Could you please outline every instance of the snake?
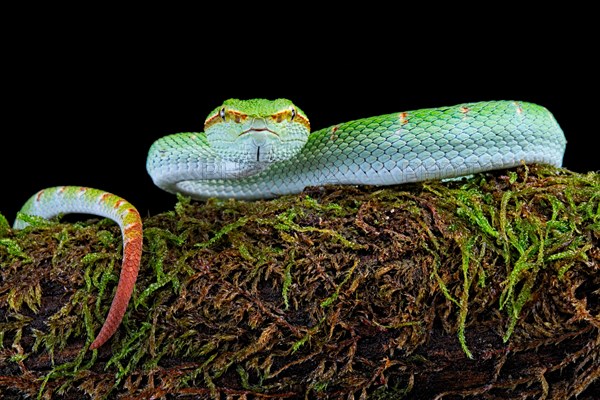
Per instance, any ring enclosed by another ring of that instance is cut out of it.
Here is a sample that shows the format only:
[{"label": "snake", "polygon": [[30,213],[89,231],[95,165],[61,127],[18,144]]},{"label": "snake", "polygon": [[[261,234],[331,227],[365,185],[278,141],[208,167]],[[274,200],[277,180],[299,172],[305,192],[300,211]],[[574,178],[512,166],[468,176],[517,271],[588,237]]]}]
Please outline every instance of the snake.
[{"label": "snake", "polygon": [[[453,179],[477,173],[511,168],[524,164],[538,163],[561,167],[566,146],[565,135],[551,112],[541,105],[523,101],[503,100],[485,101],[391,113],[344,122],[312,132],[308,116],[289,99],[228,99],[212,111],[205,120],[203,132],[187,132],[168,135],[156,140],[148,151],[146,168],[155,185],[168,192],[181,194],[195,199],[224,198],[255,200],[300,193],[308,186],[343,185],[395,185],[433,180]],[[114,194],[95,188],[75,186],[57,186],[40,190],[25,203],[15,220],[14,229],[24,229],[29,223],[26,214],[48,219],[68,213],[85,213],[112,219],[120,226],[123,244],[121,272],[113,300],[104,323],[89,348],[93,350],[103,345],[118,329],[132,295],[140,266],[143,246],[143,226],[139,212],[130,202]]]}]

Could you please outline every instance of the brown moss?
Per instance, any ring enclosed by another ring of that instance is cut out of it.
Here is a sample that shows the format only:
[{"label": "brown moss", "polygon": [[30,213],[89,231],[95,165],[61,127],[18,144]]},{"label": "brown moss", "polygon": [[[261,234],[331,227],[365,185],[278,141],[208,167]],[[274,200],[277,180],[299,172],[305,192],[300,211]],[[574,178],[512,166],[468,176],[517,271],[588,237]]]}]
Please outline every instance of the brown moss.
[{"label": "brown moss", "polygon": [[178,395],[182,398],[322,398],[430,398],[443,394],[472,398],[536,397],[582,398],[598,387],[600,315],[600,176],[540,166],[531,166],[450,182],[432,182],[394,187],[342,187],[310,188],[302,194],[257,202],[223,201],[191,202],[181,197],[174,211],[145,219],[144,255],[134,297],[119,333],[97,352],[86,352],[109,307],[119,272],[121,248],[119,229],[110,221],[58,224],[15,232],[0,223],[0,389],[10,396],[37,396],[143,398]]}]

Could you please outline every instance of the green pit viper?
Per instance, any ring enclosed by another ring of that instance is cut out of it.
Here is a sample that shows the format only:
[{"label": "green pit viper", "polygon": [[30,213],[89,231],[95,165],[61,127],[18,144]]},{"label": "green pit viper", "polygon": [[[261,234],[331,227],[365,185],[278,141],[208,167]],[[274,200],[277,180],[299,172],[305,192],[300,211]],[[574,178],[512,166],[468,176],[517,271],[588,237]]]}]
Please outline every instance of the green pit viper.
[{"label": "green pit viper", "polygon": [[[151,146],[147,159],[147,171],[157,186],[171,193],[179,193],[197,199],[211,198],[262,199],[301,192],[305,187],[334,184],[357,185],[389,185],[458,177],[480,172],[514,167],[523,163],[539,163],[561,166],[566,144],[564,134],[552,115],[546,108],[532,103],[513,101],[488,101],[394,113],[346,122],[310,133],[310,123],[304,112],[289,100],[229,99],[210,113],[205,121],[204,133],[179,133],[160,138]],[[22,208],[21,213],[49,218],[60,214],[87,213],[110,218],[119,224],[123,239],[123,257],[121,273],[114,298],[105,322],[89,349],[97,349],[114,334],[121,322],[134,288],[142,255],[142,221],[136,208],[126,200],[101,190],[85,187],[63,186],[44,189],[33,195]],[[18,215],[13,228],[19,229],[28,225]]]}]

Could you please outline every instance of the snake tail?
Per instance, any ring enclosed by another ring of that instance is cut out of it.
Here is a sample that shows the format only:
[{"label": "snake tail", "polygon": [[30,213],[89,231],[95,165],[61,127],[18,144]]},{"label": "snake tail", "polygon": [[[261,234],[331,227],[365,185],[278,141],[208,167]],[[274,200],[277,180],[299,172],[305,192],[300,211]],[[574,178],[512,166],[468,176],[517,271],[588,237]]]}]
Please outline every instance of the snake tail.
[{"label": "snake tail", "polygon": [[[105,343],[117,330],[125,313],[134,288],[138,273],[141,259],[143,239],[142,232],[142,222],[138,211],[131,203],[116,195],[97,189],[75,186],[64,186],[44,189],[38,192],[29,199],[21,209],[21,213],[38,216],[48,219],[58,215],[72,213],[91,214],[109,218],[116,222],[120,227],[123,240],[123,258],[120,276],[115,295],[105,321],[99,333],[90,346],[90,349],[96,349]],[[14,229],[23,229],[28,223],[17,217],[14,224]]]}]

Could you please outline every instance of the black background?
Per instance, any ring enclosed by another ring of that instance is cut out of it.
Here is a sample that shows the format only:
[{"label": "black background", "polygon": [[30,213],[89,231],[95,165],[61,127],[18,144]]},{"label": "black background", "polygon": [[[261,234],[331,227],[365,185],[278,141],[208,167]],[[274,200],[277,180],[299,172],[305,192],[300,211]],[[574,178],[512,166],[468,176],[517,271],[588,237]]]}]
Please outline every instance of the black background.
[{"label": "black background", "polygon": [[26,199],[41,188],[58,185],[79,185],[99,188],[120,195],[136,205],[144,217],[171,209],[176,198],[154,186],[145,169],[146,154],[153,141],[167,134],[200,130],[208,113],[227,98],[284,97],[291,99],[306,112],[314,130],[353,119],[420,108],[444,106],[473,101],[505,99],[536,102],[552,111],[565,132],[568,142],[564,166],[574,171],[585,172],[600,169],[595,125],[596,101],[585,98],[598,83],[590,56],[560,44],[561,35],[517,34],[511,29],[499,30],[497,37],[482,36],[477,43],[466,32],[436,39],[417,39],[418,33],[407,36],[388,31],[365,36],[350,29],[333,31],[333,35],[307,43],[301,31],[279,31],[279,41],[256,41],[243,35],[225,38],[214,32],[201,34],[191,29],[168,39],[159,33],[137,32],[123,36],[106,36],[111,24],[94,25],[93,33],[85,29],[85,20],[74,29],[55,26],[6,49],[3,74],[4,124],[0,138],[0,169],[3,180],[0,198],[0,211],[10,222]]}]

